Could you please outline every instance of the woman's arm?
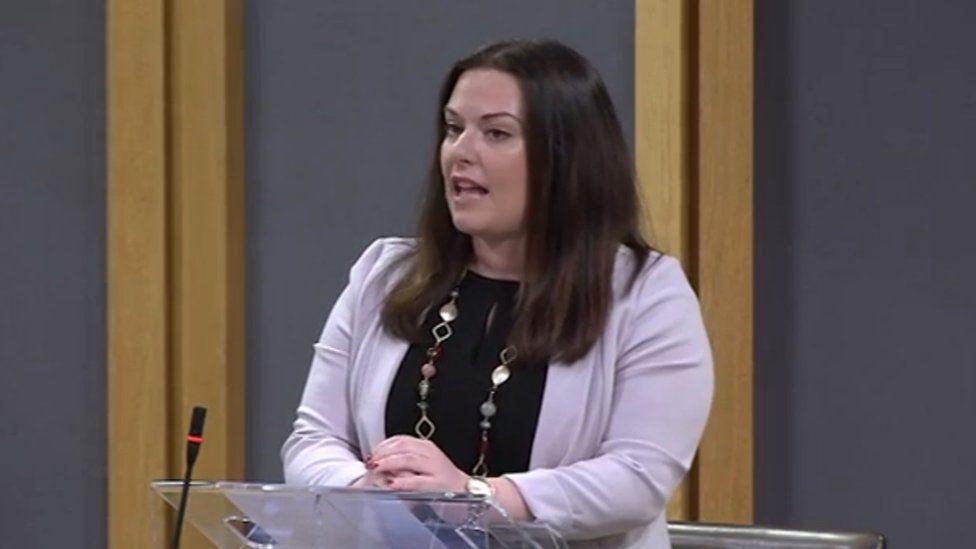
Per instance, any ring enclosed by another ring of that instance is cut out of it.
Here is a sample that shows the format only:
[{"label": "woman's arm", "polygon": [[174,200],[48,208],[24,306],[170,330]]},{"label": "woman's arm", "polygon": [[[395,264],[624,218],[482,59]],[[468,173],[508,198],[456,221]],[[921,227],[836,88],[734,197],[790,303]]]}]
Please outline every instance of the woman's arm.
[{"label": "woman's arm", "polygon": [[343,486],[351,484],[364,475],[366,470],[361,457],[347,393],[353,322],[359,302],[362,285],[378,261],[383,245],[383,240],[378,240],[367,248],[351,269],[349,283],[339,297],[330,314],[318,341],[314,346],[315,352],[293,430],[281,449],[286,483],[290,484]]},{"label": "woman's arm", "polygon": [[662,513],[671,494],[689,468],[706,422],[713,389],[712,359],[698,303],[677,262],[663,257],[656,266],[647,268],[633,288],[634,313],[621,337],[609,426],[596,457],[564,466],[505,475],[516,487],[527,510],[539,520],[549,523],[569,539],[582,539],[614,534],[649,523]]},{"label": "woman's arm", "polygon": [[511,480],[503,476],[487,479],[493,491],[493,498],[496,504],[503,508],[508,516],[513,520],[519,522],[530,521],[534,519],[517,487]]}]

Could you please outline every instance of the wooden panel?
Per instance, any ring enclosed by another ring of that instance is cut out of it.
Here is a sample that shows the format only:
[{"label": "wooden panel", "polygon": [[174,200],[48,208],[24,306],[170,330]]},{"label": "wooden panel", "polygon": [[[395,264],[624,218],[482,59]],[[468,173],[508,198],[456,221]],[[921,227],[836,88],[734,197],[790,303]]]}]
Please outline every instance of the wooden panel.
[{"label": "wooden panel", "polygon": [[752,224],[753,184],[753,8],[752,0],[724,0],[698,3],[697,11],[698,68],[697,73],[697,167],[698,199],[697,223],[698,243],[698,288],[716,362],[716,389],[711,418],[699,451],[699,519],[705,521],[747,523],[752,521],[753,499],[753,228]]},{"label": "wooden panel", "polygon": [[[244,443],[243,276],[243,191],[242,80],[240,49],[241,10],[239,2],[225,1],[200,2],[183,0],[172,2],[171,29],[172,226],[174,289],[173,347],[174,403],[173,440],[181,440],[193,405],[207,406],[206,444],[196,468],[198,478],[244,478]],[[182,449],[175,447],[174,459],[182,455]]]},{"label": "wooden panel", "polygon": [[690,60],[688,29],[688,4],[680,0],[638,0],[635,12],[635,158],[640,186],[646,233],[652,242],[685,263],[691,256],[690,221],[690,144],[689,111],[691,92],[689,84]]},{"label": "wooden panel", "polygon": [[[184,464],[183,444],[192,405],[208,406],[206,444],[194,473],[197,478],[244,478],[244,248],[242,10],[240,1],[187,2],[110,0],[107,19],[109,142],[109,277],[109,534],[111,548],[156,546],[169,535],[163,524],[151,525],[153,511],[159,508],[148,489],[150,479],[181,476]],[[185,528],[184,548],[210,546],[190,528]]]},{"label": "wooden panel", "polygon": [[638,0],[635,5],[636,163],[641,185],[645,226],[652,241],[680,259],[699,294],[714,353],[716,368],[716,391],[712,412],[694,469],[669,506],[669,518],[748,523],[752,518],[752,104],[752,1]]},{"label": "wooden panel", "polygon": [[[690,172],[691,156],[690,105],[691,93],[689,77],[692,59],[689,44],[689,11],[687,2],[679,0],[637,0],[635,8],[635,159],[639,181],[645,234],[654,245],[681,260],[687,273],[694,278],[689,260],[692,256]],[[694,512],[692,488],[696,473],[694,468],[675,492],[668,506],[668,517],[672,520],[691,520]]]},{"label": "wooden panel", "polygon": [[172,470],[167,454],[168,404],[166,396],[168,356],[168,301],[166,196],[164,4],[162,0],[110,0],[107,5],[107,134],[108,169],[107,216],[108,229],[107,308],[108,330],[108,537],[111,548],[150,547],[153,533],[148,479],[166,477]]}]

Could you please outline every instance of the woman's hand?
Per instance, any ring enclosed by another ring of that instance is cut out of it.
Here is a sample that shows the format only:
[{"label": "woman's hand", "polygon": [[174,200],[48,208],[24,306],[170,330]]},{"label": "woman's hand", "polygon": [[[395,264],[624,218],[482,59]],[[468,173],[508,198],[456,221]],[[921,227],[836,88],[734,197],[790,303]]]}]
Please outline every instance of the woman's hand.
[{"label": "woman's hand", "polygon": [[469,476],[457,468],[445,454],[431,441],[404,435],[398,435],[384,440],[375,447],[371,459],[367,460],[368,473],[389,480],[385,487],[395,490],[414,491],[440,491],[465,492]]},{"label": "woman's hand", "polygon": [[[413,491],[448,491],[460,493],[466,492],[469,475],[458,469],[436,445],[429,441],[403,435],[389,438],[378,444],[367,464],[368,474],[361,479],[365,482],[380,482],[376,485],[394,490]],[[516,521],[532,520],[532,516],[516,486],[509,480],[503,477],[487,479],[494,493],[495,501]]]},{"label": "woman's hand", "polygon": [[378,473],[371,469],[367,468],[367,472],[362,476],[350,485],[350,487],[357,488],[389,488],[390,476]]}]

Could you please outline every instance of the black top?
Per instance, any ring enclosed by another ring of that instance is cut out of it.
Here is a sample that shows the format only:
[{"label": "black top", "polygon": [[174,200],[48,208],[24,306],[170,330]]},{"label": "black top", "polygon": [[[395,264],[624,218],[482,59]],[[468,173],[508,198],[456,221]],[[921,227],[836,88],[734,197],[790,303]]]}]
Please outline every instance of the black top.
[{"label": "black top", "polygon": [[[519,282],[490,279],[469,271],[461,282],[457,302],[458,318],[451,323],[454,334],[443,343],[442,354],[435,363],[438,372],[431,380],[428,414],[436,427],[432,440],[460,470],[470,473],[476,463],[481,432],[479,406],[487,399],[491,371],[500,364],[499,356],[512,325],[512,309]],[[545,364],[519,365],[512,369],[512,377],[500,386],[495,396],[497,412],[491,422],[487,460],[490,476],[527,471],[545,385],[547,369]],[[419,344],[412,344],[400,365],[389,394],[385,414],[386,436],[401,434],[415,435],[414,427],[420,417],[417,385],[421,378],[420,369],[434,340],[429,330],[439,321],[438,311],[443,302],[432,308],[425,321],[426,340]]]}]

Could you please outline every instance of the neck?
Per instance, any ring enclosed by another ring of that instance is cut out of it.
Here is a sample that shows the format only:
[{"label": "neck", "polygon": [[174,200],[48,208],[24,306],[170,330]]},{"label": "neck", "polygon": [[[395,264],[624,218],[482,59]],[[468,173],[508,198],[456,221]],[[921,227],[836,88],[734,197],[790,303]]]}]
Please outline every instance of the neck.
[{"label": "neck", "polygon": [[491,278],[507,280],[521,280],[523,273],[525,250],[525,238],[518,238],[495,241],[472,236],[472,242],[474,257],[470,268],[478,274]]}]

